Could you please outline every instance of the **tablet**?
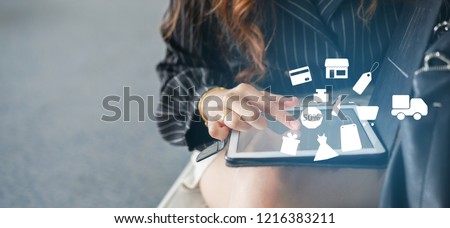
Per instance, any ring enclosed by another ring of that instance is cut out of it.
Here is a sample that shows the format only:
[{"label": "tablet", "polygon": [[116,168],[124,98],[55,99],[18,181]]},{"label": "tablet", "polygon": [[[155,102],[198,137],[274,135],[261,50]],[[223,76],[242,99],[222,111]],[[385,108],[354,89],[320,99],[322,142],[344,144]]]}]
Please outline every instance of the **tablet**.
[{"label": "tablet", "polygon": [[[263,130],[258,130],[254,128],[247,132],[243,132],[233,131],[230,136],[229,147],[225,157],[229,166],[301,165],[305,165],[359,167],[384,167],[387,159],[386,151],[368,121],[359,119],[356,111],[357,105],[342,105],[340,109],[346,119],[342,120],[338,116],[331,115],[330,110],[323,106],[319,106],[315,107],[321,112],[323,118],[319,126],[309,126],[310,129],[304,126],[297,132],[292,131],[277,121],[270,120],[267,128]],[[289,110],[296,117],[303,118],[303,109]]]}]

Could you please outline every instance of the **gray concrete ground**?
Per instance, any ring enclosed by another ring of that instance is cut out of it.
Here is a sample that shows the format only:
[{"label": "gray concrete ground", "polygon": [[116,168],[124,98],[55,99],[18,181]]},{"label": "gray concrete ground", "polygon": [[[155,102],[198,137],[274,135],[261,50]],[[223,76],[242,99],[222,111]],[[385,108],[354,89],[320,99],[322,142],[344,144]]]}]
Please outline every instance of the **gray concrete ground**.
[{"label": "gray concrete ground", "polygon": [[[158,31],[159,22],[169,1],[163,0],[72,0],[0,0],[0,207],[155,207],[186,163],[189,155],[186,149],[173,147],[162,141],[155,124],[149,120],[138,122],[136,112],[132,113],[132,121],[128,123],[122,122],[107,123],[100,121],[101,114],[111,114],[102,109],[101,102],[106,95],[116,94],[122,96],[122,86],[130,86],[132,94],[144,96],[158,94],[159,84],[154,65],[164,56],[164,47]],[[131,107],[136,111],[137,105]]]}]

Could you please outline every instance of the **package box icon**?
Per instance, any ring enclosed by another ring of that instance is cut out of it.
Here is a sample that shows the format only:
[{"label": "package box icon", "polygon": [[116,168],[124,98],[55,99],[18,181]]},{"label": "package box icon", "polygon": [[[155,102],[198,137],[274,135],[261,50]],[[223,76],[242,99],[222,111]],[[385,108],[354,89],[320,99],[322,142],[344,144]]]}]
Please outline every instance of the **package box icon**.
[{"label": "package box icon", "polygon": [[297,153],[298,146],[300,142],[301,141],[297,139],[297,135],[296,134],[288,133],[287,136],[283,136],[283,140],[282,145],[280,151],[282,153],[295,156]]}]

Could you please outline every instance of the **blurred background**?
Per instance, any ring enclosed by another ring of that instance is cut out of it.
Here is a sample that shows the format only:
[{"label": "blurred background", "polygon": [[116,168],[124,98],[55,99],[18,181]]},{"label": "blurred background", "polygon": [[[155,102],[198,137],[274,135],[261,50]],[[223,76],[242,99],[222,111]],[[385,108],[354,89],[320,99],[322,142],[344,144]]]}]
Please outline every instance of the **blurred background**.
[{"label": "blurred background", "polygon": [[102,99],[109,95],[123,96],[123,86],[130,86],[131,94],[145,97],[158,94],[160,85],[154,67],[164,56],[164,46],[159,33],[159,24],[169,1],[165,0],[78,0],[74,1],[48,0],[0,0],[0,207],[155,207],[188,161],[189,154],[185,148],[172,147],[162,140],[155,123],[149,120],[138,122],[136,103],[132,103],[131,122],[120,121],[107,123],[100,120],[102,114],[112,114],[102,109]]}]

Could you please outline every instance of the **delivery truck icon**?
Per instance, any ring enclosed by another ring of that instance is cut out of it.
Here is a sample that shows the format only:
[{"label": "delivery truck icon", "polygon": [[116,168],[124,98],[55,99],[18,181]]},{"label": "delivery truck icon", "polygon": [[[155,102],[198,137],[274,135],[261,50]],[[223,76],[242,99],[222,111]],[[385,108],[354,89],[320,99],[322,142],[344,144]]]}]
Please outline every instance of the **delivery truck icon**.
[{"label": "delivery truck icon", "polygon": [[409,95],[393,95],[392,98],[392,109],[391,114],[401,120],[405,119],[406,116],[413,116],[414,119],[417,120],[421,119],[422,116],[426,116],[428,113],[428,107],[426,103],[420,98],[412,98],[411,100]]}]

